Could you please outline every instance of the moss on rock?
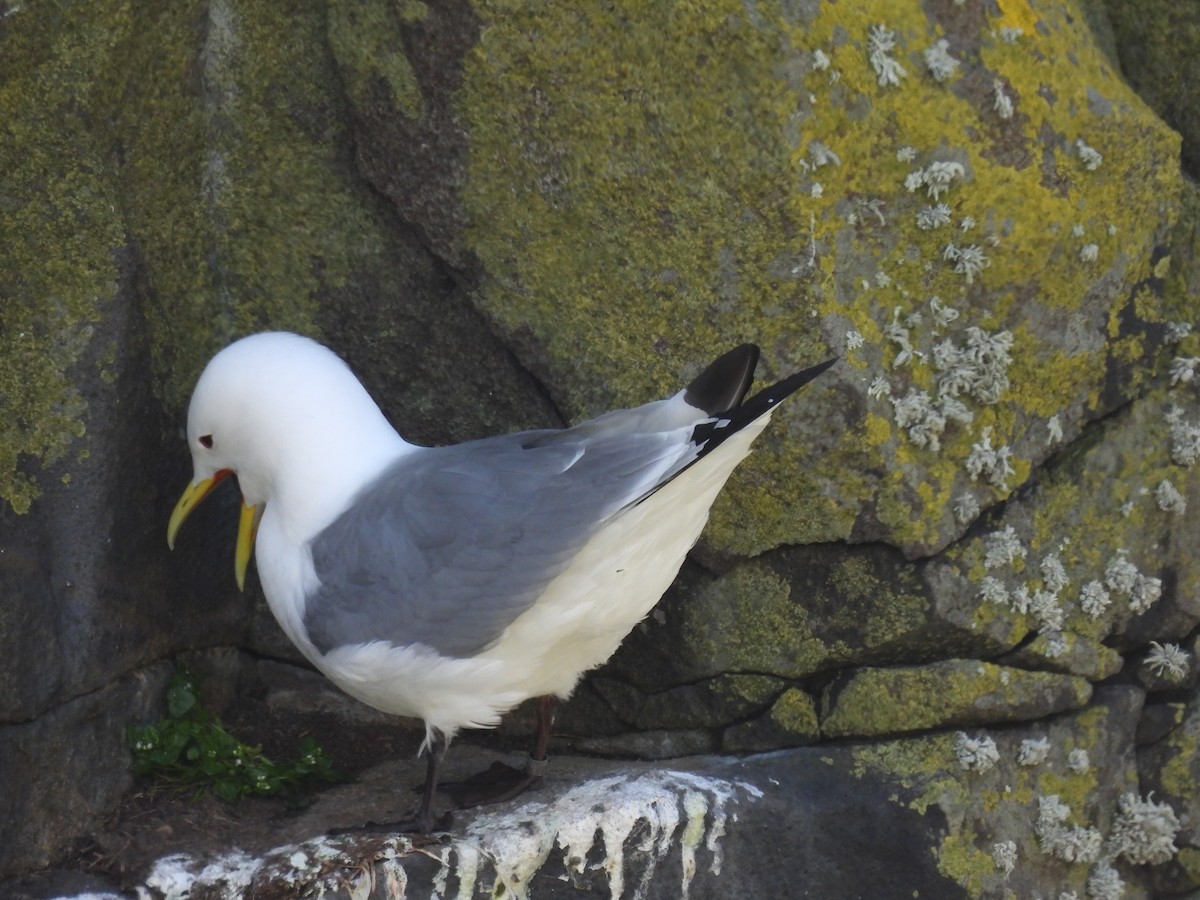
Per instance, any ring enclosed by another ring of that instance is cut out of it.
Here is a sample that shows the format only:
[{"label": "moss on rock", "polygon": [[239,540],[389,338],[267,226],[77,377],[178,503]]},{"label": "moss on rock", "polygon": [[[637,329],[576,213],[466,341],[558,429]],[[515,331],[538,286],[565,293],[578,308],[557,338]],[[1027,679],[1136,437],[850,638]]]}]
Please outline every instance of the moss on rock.
[{"label": "moss on rock", "polygon": [[826,689],[822,704],[821,730],[825,737],[876,736],[942,727],[1035,719],[1083,706],[1091,696],[1091,686],[1084,678],[998,666],[973,660],[946,660],[926,666],[860,669],[838,679]]},{"label": "moss on rock", "polygon": [[688,655],[684,665],[698,674],[714,675],[724,672],[762,673],[794,678],[810,674],[823,666],[831,656],[831,649],[812,633],[804,605],[793,597],[788,583],[764,564],[752,561],[742,564],[704,589],[683,608],[683,651]]},{"label": "moss on rock", "polygon": [[[481,41],[467,62],[458,106],[472,138],[465,202],[474,221],[468,240],[486,269],[478,300],[557,387],[559,403],[572,418],[670,391],[725,343],[748,338],[765,344],[767,378],[837,350],[846,354],[840,397],[821,385],[779,414],[792,434],[770,433],[715,509],[707,540],[727,552],[753,554],[778,543],[879,536],[916,555],[944,545],[961,530],[950,505],[964,489],[978,493],[984,505],[1009,494],[1049,452],[1043,429],[1052,415],[1072,424],[1131,395],[1136,377],[1116,396],[1105,395],[1112,371],[1126,373],[1150,351],[1137,330],[1160,319],[1161,294],[1137,288],[1153,275],[1154,249],[1179,210],[1178,140],[1140,103],[1099,48],[1076,4],[1028,11],[1019,41],[999,39],[1000,21],[982,9],[885,2],[813,5],[800,14],[789,4],[721,2],[703,7],[595,8],[563,3],[479,3]],[[950,424],[937,446],[915,444],[882,400],[868,404],[864,388],[880,376],[896,397],[935,386],[931,346],[947,335],[961,342],[968,327],[1014,334],[1009,386],[996,405],[971,401],[972,424]],[[963,176],[948,192],[954,228],[921,230],[915,215],[934,198],[905,184],[912,173],[935,162],[960,164]],[[1010,479],[972,482],[963,467],[984,427],[1012,450]],[[872,68],[869,33],[877,25],[894,32],[896,61],[909,75],[889,87]],[[920,52],[945,34],[962,69],[943,84],[927,74]],[[928,305],[934,295],[961,314],[957,322],[936,335]],[[885,330],[919,316],[908,361]],[[945,249],[949,242],[987,257],[970,278]],[[1005,119],[995,109],[996,83],[1011,95],[1017,113]],[[1080,141],[1103,157],[1099,168],[1084,159]],[[1104,326],[1119,324],[1110,346]],[[850,332],[867,342],[853,350]]]},{"label": "moss on rock", "polygon": [[85,433],[88,408],[76,381],[100,374],[77,369],[89,347],[96,324],[112,309],[126,265],[127,238],[117,210],[123,200],[108,165],[106,145],[93,131],[92,114],[117,46],[130,27],[130,9],[122,3],[64,5],[44,14],[14,9],[4,20],[5,77],[0,85],[0,106],[4,111],[0,152],[0,500],[25,513],[41,490],[34,472],[60,461]]}]

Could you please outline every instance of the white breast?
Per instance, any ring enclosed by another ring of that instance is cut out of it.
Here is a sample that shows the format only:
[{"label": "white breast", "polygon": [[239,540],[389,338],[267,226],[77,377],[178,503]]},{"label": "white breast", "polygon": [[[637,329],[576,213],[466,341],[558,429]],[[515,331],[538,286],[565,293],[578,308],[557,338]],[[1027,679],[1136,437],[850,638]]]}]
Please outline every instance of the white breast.
[{"label": "white breast", "polygon": [[[472,659],[449,659],[421,644],[399,647],[384,641],[340,647],[323,656],[313,649],[302,627],[305,580],[312,575],[311,558],[294,566],[260,565],[260,573],[271,607],[284,629],[310,660],[344,691],[371,706],[389,713],[417,717],[451,737],[462,727],[494,727],[503,713],[527,698],[549,694],[566,698],[583,673],[605,662],[667,590],[706,523],[710,507],[734,468],[744,459],[771,416],[766,413],[644,501],[621,512],[586,544],[568,568],[549,585],[537,602],[511,624],[494,645]],[[265,515],[258,541],[272,540]]]}]

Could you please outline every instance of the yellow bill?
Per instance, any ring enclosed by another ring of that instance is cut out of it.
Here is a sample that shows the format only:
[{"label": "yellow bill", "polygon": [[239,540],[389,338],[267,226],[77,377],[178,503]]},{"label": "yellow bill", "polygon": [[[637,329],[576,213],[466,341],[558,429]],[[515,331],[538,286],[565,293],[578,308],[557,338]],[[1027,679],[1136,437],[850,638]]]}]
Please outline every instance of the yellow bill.
[{"label": "yellow bill", "polygon": [[239,525],[235,556],[235,575],[239,590],[244,590],[245,576],[253,550],[257,531],[263,509],[263,505],[247,506],[243,498],[239,521]]},{"label": "yellow bill", "polygon": [[[169,520],[167,536],[169,548],[173,549],[176,536],[183,522],[205,497],[226,477],[230,474],[229,470],[220,470],[209,479],[203,479],[188,485],[176,505]],[[245,576],[253,550],[256,534],[262,512],[262,506],[248,507],[243,500],[235,553],[235,577],[240,590],[244,590]]]}]

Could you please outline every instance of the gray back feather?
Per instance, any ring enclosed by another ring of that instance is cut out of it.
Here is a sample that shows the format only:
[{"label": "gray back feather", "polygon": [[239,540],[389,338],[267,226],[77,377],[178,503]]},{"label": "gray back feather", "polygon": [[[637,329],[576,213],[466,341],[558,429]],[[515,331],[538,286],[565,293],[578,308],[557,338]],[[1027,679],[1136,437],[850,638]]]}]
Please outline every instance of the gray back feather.
[{"label": "gray back feather", "polygon": [[513,434],[442,448],[421,449],[404,457],[366,488],[342,515],[312,541],[313,561],[321,586],[307,598],[304,623],[315,646],[324,653],[343,645],[385,640],[401,646],[420,642],[447,656],[470,657],[493,643],[513,620],[531,606],[592,535],[611,516],[669,478],[697,455],[687,429],[644,430],[646,416],[635,409],[603,417],[604,428],[593,422],[574,429]]}]

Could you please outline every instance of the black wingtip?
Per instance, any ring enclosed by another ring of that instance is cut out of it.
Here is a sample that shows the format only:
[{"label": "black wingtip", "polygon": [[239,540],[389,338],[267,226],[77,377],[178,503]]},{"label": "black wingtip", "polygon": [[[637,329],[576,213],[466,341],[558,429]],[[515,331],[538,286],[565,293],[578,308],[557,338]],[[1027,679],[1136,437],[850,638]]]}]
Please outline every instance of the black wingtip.
[{"label": "black wingtip", "polygon": [[756,393],[736,409],[734,417],[739,427],[757,418],[786,398],[819,376],[840,360],[835,356],[823,362],[794,374]]},{"label": "black wingtip", "polygon": [[693,433],[693,441],[703,447],[699,455],[704,456],[747,425],[773,409],[778,403],[819,376],[840,360],[835,356],[821,363],[796,373],[760,391],[723,415],[720,421],[703,423],[697,426]]},{"label": "black wingtip", "polygon": [[760,354],[759,348],[753,344],[743,344],[727,352],[712,363],[686,387],[684,398],[687,403],[712,415],[717,415],[733,409],[740,405],[750,387]]},{"label": "black wingtip", "polygon": [[772,403],[776,403],[810,382],[819,376],[839,361],[840,357],[835,356],[823,362],[794,374],[761,392],[756,397],[765,395],[769,397]]}]

